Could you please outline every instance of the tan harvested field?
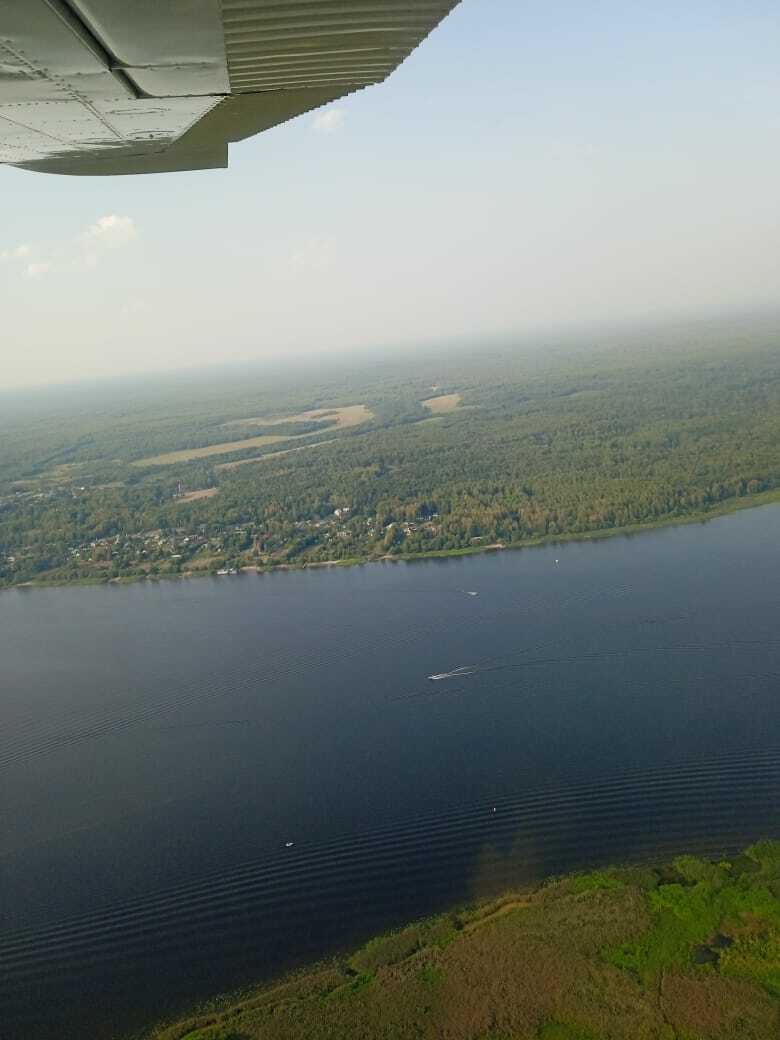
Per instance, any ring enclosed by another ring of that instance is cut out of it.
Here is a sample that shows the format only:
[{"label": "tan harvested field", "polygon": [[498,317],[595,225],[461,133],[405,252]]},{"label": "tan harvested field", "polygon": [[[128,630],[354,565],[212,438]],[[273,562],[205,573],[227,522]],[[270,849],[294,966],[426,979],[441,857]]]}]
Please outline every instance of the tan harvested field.
[{"label": "tan harvested field", "polygon": [[165,453],[135,461],[131,464],[139,467],[154,465],[164,466],[213,456],[256,447],[261,447],[291,439],[290,437],[270,435],[264,435],[243,440],[220,443],[200,448],[186,449]]},{"label": "tan harvested field", "polygon": [[179,497],[178,502],[182,503],[211,498],[218,493],[218,489],[217,487],[192,491],[184,494]]},{"label": "tan harvested field", "polygon": [[433,413],[438,415],[452,412],[462,402],[462,396],[459,392],[454,394],[442,395],[424,400],[422,404]]},{"label": "tan harvested field", "polygon": [[316,409],[297,414],[271,418],[257,417],[240,420],[230,425],[253,425],[272,426],[286,423],[305,422],[329,419],[334,423],[334,428],[343,429],[363,424],[373,418],[373,413],[363,404],[328,408]]},{"label": "tan harvested field", "polygon": [[[169,452],[135,461],[134,466],[160,466],[176,464],[256,447],[263,447],[280,442],[300,439],[311,434],[281,435],[266,434],[243,440],[226,442],[203,447]],[[261,417],[235,421],[227,425],[255,425],[270,426],[324,419],[333,420],[332,429],[344,429],[360,425],[373,418],[373,414],[364,404],[324,409],[317,409],[302,413],[269,419]],[[226,469],[259,459],[253,458],[220,465]],[[259,458],[269,458],[274,456],[266,455]],[[304,445],[310,448],[317,445]]]},{"label": "tan harvested field", "polygon": [[333,442],[329,441],[314,442],[296,447],[268,453],[262,455],[220,464],[214,468],[218,470],[230,470],[238,468],[245,465],[283,457],[292,453],[298,452],[328,444]]}]

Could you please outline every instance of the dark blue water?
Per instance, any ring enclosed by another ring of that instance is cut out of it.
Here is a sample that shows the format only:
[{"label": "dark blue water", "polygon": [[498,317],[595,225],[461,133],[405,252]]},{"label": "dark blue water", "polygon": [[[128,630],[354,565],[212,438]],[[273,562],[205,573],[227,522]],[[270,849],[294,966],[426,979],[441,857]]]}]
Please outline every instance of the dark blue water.
[{"label": "dark blue water", "polygon": [[615,860],[662,859],[680,850],[725,853],[761,836],[779,836],[780,752],[780,506],[770,506],[710,522],[624,538],[453,560],[214,579],[146,586],[13,591],[0,595],[0,993],[3,1037],[111,1038],[198,1000],[359,941],[374,930],[548,874]]}]

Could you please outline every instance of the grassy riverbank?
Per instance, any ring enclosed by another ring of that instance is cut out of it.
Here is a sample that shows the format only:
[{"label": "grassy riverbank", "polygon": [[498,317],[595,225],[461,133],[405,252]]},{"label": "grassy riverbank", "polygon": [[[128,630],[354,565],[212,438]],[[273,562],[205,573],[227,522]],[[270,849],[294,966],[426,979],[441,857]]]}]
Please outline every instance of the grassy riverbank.
[{"label": "grassy riverbank", "polygon": [[456,1040],[769,1040],[780,1035],[780,842],[760,842],[729,862],[713,863],[685,855],[660,868],[607,869],[552,881],[529,893],[511,893],[493,903],[456,910],[372,940],[355,953],[215,1005],[187,1019],[153,1029],[145,1040],[307,1040],[447,1038]]}]

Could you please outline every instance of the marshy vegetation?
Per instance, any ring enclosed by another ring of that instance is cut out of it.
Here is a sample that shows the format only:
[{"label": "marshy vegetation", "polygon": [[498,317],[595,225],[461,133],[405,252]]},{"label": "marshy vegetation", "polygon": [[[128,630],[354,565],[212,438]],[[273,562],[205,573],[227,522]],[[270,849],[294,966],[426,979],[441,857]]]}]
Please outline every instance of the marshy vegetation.
[{"label": "marshy vegetation", "polygon": [[219,1004],[200,1014],[153,1030],[147,1040],[322,1040],[350,1037],[402,1040],[445,1037],[449,1040],[770,1040],[780,1034],[780,842],[759,842],[731,860],[716,863],[686,855],[663,867],[608,869],[553,880],[536,890],[431,918],[371,941],[355,953]]}]

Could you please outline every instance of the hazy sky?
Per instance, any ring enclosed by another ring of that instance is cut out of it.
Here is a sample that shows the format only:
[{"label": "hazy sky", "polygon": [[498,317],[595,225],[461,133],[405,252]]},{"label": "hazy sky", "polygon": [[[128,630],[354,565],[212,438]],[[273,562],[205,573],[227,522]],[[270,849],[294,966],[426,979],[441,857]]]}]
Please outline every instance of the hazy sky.
[{"label": "hazy sky", "polygon": [[465,0],[389,81],[232,148],[230,170],[120,178],[61,178],[0,168],[0,304],[2,308],[0,385],[6,386],[308,351],[406,344],[456,335],[539,328],[544,325],[777,303],[780,248],[780,6],[776,0],[658,0],[654,1]]}]

